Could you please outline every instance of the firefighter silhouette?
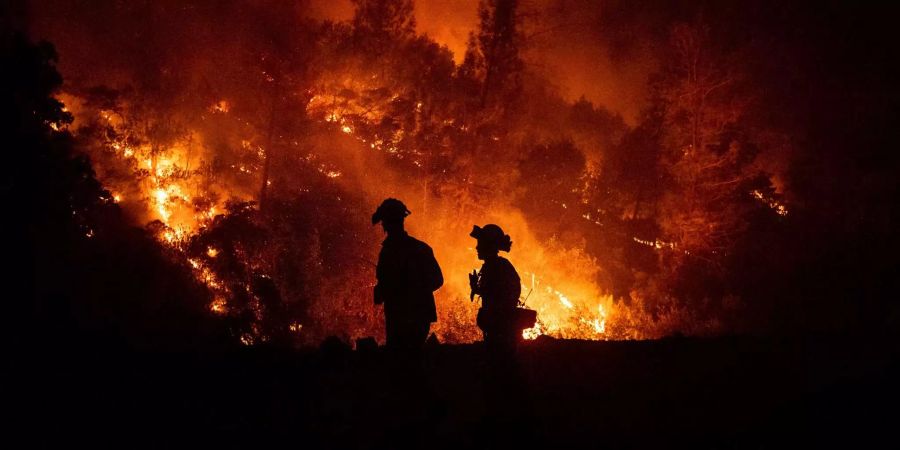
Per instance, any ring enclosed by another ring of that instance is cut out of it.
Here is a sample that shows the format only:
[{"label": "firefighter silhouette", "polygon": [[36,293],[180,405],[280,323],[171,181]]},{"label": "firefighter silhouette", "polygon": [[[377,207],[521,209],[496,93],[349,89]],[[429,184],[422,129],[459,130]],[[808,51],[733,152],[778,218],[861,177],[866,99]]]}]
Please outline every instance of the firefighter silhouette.
[{"label": "firefighter silhouette", "polygon": [[470,235],[477,240],[476,250],[478,258],[484,261],[480,271],[469,274],[472,300],[476,294],[482,298],[482,305],[478,312],[477,325],[483,332],[485,345],[490,351],[508,354],[514,352],[521,331],[516,325],[516,309],[521,291],[520,278],[512,264],[506,259],[498,255],[500,251],[510,252],[512,243],[509,236],[497,225],[489,224],[483,227],[475,226]]},{"label": "firefighter silhouette", "polygon": [[376,269],[377,284],[374,289],[374,304],[383,304],[384,308],[387,348],[397,350],[417,350],[422,347],[428,335],[431,323],[436,321],[436,312],[433,292],[440,288],[443,283],[442,272],[429,245],[410,236],[404,229],[404,219],[411,213],[399,199],[387,198],[377,209],[372,217],[373,225],[381,223],[387,236],[383,242]]}]

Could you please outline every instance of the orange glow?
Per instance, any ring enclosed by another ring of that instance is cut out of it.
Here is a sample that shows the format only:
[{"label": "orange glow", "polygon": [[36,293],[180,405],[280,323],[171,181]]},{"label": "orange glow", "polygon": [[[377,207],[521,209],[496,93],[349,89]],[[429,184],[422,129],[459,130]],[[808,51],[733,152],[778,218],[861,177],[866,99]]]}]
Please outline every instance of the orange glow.
[{"label": "orange glow", "polygon": [[523,330],[522,337],[527,340],[533,340],[543,334],[540,323],[536,323],[534,327],[527,329]]},{"label": "orange glow", "polygon": [[761,191],[757,190],[752,190],[751,194],[754,198],[765,204],[779,215],[786,216],[789,212],[786,206],[782,203],[774,199],[768,197],[764,195]]},{"label": "orange glow", "polygon": [[219,314],[223,314],[227,312],[227,303],[224,299],[220,298],[216,298],[210,305],[210,310],[215,313]]},{"label": "orange glow", "polygon": [[224,113],[228,113],[230,109],[230,103],[225,100],[220,100],[211,106],[210,109],[213,112]]}]

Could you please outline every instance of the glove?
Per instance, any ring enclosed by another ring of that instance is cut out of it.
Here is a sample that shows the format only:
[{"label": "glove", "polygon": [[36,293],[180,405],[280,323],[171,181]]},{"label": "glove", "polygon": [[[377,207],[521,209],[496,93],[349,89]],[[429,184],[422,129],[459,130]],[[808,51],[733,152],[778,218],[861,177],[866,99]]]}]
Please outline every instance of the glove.
[{"label": "glove", "polygon": [[478,289],[478,279],[479,275],[478,275],[477,271],[473,270],[473,272],[469,274],[470,294],[470,301],[473,301]]}]

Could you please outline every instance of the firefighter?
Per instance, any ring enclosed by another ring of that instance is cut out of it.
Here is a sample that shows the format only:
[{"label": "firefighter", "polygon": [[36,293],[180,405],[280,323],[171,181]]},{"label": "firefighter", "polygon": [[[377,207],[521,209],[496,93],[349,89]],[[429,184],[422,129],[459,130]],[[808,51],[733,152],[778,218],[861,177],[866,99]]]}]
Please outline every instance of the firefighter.
[{"label": "firefighter", "polygon": [[400,200],[389,198],[383,201],[372,216],[373,225],[381,223],[387,236],[383,242],[376,269],[377,284],[374,289],[374,303],[384,305],[386,344],[389,349],[403,351],[417,351],[421,349],[428,335],[431,323],[437,320],[433,293],[443,285],[442,272],[429,245],[410,236],[404,229],[404,219],[411,213]]},{"label": "firefighter", "polygon": [[483,332],[484,342],[490,352],[511,355],[515,350],[520,332],[516,324],[516,309],[521,291],[520,278],[512,264],[506,259],[498,255],[500,251],[510,252],[512,243],[510,238],[498,225],[488,224],[483,227],[475,226],[469,235],[477,240],[476,250],[478,258],[484,262],[480,271],[469,274],[470,287],[472,291],[471,298],[478,294],[482,300],[482,305],[477,314],[477,324]]}]

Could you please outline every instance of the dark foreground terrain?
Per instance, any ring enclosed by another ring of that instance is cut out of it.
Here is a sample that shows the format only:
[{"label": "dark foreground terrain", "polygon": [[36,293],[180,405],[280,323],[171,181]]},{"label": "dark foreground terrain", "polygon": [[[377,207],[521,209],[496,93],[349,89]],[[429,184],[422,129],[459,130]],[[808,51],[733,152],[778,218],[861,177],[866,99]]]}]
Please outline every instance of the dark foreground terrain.
[{"label": "dark foreground terrain", "polygon": [[[791,339],[722,338],[716,339],[673,339],[639,342],[593,342],[540,339],[522,347],[516,371],[491,371],[478,344],[430,346],[420,367],[393,362],[381,349],[358,353],[336,343],[308,353],[255,348],[209,355],[67,350],[58,354],[33,354],[16,358],[6,396],[13,437],[26,447],[45,446],[181,447],[187,445],[207,447],[356,448],[770,448],[895,447],[898,363],[896,349],[885,340],[831,338]],[[501,395],[496,392],[493,375],[502,380]]]}]

